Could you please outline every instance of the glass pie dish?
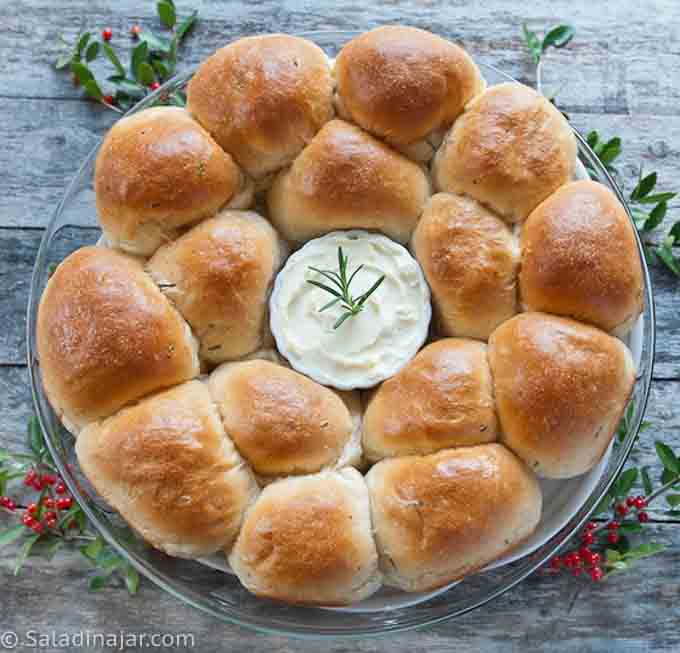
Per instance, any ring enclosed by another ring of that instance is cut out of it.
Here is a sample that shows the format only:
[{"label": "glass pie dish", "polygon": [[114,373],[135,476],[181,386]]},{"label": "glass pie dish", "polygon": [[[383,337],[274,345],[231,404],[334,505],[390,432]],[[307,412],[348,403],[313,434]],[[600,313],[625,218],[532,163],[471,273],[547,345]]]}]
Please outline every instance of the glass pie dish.
[{"label": "glass pie dish", "polygon": [[[97,243],[101,233],[97,225],[93,185],[97,146],[87,157],[65,193],[45,231],[34,268],[28,310],[28,362],[32,392],[37,414],[56,464],[78,502],[106,540],[143,574],[179,599],[222,620],[266,632],[301,637],[361,637],[395,632],[433,624],[456,617],[484,604],[518,584],[556,552],[590,515],[619,473],[633,445],[644,414],[650,387],[654,353],[655,321],[651,285],[642,247],[638,239],[638,251],[644,273],[644,310],[628,341],[638,368],[624,435],[592,472],[571,480],[541,482],[544,494],[544,513],[537,532],[519,549],[475,575],[446,588],[425,594],[407,594],[386,588],[368,600],[347,608],[331,609],[294,606],[258,598],[246,591],[217,558],[201,561],[182,560],[159,553],[134,535],[119,517],[101,501],[78,469],[73,436],[62,427],[45,396],[35,347],[37,308],[52,267],[80,246]],[[579,176],[587,175],[584,165],[592,177],[611,189],[625,207],[625,198],[583,138],[576,132],[582,169]],[[317,32],[299,34],[318,43],[332,58],[354,32]],[[160,94],[184,88],[191,76],[191,72],[169,82],[130,111],[137,112],[157,102]],[[478,63],[489,85],[512,79],[490,66]]]}]

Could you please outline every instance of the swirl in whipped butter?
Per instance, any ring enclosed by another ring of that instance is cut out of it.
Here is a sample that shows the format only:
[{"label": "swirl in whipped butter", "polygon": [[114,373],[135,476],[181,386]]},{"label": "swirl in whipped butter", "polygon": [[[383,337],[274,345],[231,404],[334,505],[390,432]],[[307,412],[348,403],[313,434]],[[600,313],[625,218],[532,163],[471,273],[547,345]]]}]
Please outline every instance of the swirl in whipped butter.
[{"label": "swirl in whipped butter", "polygon": [[[279,349],[295,369],[326,385],[345,390],[370,387],[393,375],[415,355],[426,339],[431,315],[430,292],[419,265],[404,247],[381,235],[358,230],[331,233],[309,242],[291,256],[277,278],[270,301],[271,329]],[[309,267],[336,270],[339,245],[349,260],[348,275],[363,263],[363,268],[352,282],[351,289],[353,297],[361,295],[384,273],[385,279],[378,289],[369,297],[362,312],[348,319],[337,330],[332,327],[343,311],[339,304],[323,312],[318,311],[332,298],[322,290],[306,282],[310,280],[326,281]]]}]

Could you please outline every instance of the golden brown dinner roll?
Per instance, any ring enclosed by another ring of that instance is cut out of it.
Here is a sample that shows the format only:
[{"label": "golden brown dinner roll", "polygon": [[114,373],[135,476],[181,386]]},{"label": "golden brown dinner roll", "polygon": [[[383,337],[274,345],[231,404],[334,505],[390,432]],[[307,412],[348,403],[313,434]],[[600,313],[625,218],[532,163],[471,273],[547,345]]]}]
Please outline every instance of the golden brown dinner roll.
[{"label": "golden brown dinner roll", "polygon": [[642,310],[643,294],[642,270],[634,230],[625,210],[612,192],[601,184],[591,181],[577,181],[562,187],[539,205],[530,215],[522,229],[522,259],[520,279],[520,293],[525,309],[532,311],[542,311],[572,317],[622,335],[630,329]]},{"label": "golden brown dinner roll", "polygon": [[630,352],[621,341],[595,328],[567,319],[539,313],[522,313],[500,326],[489,339],[489,358],[493,376],[497,409],[502,431],[502,441],[541,476],[551,478],[569,478],[586,472],[599,461],[607,449],[621,418],[635,380],[634,364]]},{"label": "golden brown dinner roll", "polygon": [[242,38],[218,50],[201,65],[188,85],[188,109],[216,140],[252,176],[261,177],[288,164],[333,114],[332,102],[333,82],[327,57],[316,44],[301,38],[280,33]]},{"label": "golden brown dinner roll", "polygon": [[250,205],[249,183],[229,155],[224,152],[204,129],[183,109],[176,107],[154,107],[122,119],[110,129],[98,153],[95,171],[96,204],[100,223],[109,244],[134,254],[149,255],[163,243],[177,236],[180,228],[212,215],[225,205],[243,209]]},{"label": "golden brown dinner roll", "polygon": [[497,422],[494,405],[492,380],[487,359],[486,344],[471,340],[447,338],[428,345],[397,374],[383,383],[369,400],[363,423],[363,448],[366,459],[373,462],[384,457],[418,453],[424,454],[455,446],[481,444],[494,441],[497,437]]},{"label": "golden brown dinner roll", "polygon": [[495,328],[517,312],[516,282],[519,260],[519,249],[513,233],[497,216],[473,199],[460,196],[440,193],[430,199],[413,235],[412,247],[432,291],[436,312],[436,319],[440,332],[445,335],[469,337],[486,340]]},{"label": "golden brown dinner roll", "polygon": [[549,101],[532,89],[519,83],[504,83],[489,88],[471,102],[454,124],[433,162],[433,178],[436,189],[471,196],[490,207],[512,222],[522,222],[537,205],[559,187],[572,179],[575,171],[577,148],[575,138],[567,121]]},{"label": "golden brown dinner roll", "polygon": [[537,480],[528,468],[510,452],[498,443],[442,451],[426,456],[412,456],[381,461],[370,470],[366,477],[369,490],[373,523],[380,561],[386,584],[408,591],[424,591],[443,586],[479,570],[489,563],[514,549],[534,531],[541,515],[542,495]]},{"label": "golden brown dinner roll", "polygon": [[204,221],[175,241],[160,248],[148,263],[148,270],[192,327],[199,340],[201,359],[213,364],[243,356],[260,347],[267,324],[267,304],[274,276],[281,264],[282,247],[276,232],[264,218],[251,211],[224,210],[217,217]]},{"label": "golden brown dinner roll", "polygon": [[219,415],[211,400],[205,384],[199,381],[191,381],[166,391],[153,395],[101,422],[91,424],[81,432],[76,444],[76,451],[81,468],[98,493],[146,540],[169,555],[190,558],[211,554],[232,544],[240,526],[245,509],[257,495],[257,484],[224,432]]},{"label": "golden brown dinner roll", "polygon": [[355,469],[347,468],[337,471],[326,471],[313,475],[281,480],[266,487],[247,514],[241,531],[229,557],[230,565],[246,588],[257,595],[295,603],[325,605],[344,605],[367,598],[379,588],[381,583],[375,545],[372,534],[368,494],[364,480]]},{"label": "golden brown dinner roll", "polygon": [[450,125],[461,112],[468,101],[483,90],[484,82],[476,65],[462,48],[434,34],[417,28],[402,26],[383,26],[357,36],[343,47],[336,60],[335,70],[338,98],[343,112],[358,125],[393,144],[406,145],[425,138],[432,132]]},{"label": "golden brown dinner roll", "polygon": [[408,239],[417,222],[430,191],[428,179],[420,167],[357,127],[340,120],[333,120],[327,124],[297,158],[291,167],[278,174],[267,196],[270,219],[286,238],[292,241],[304,241],[334,230],[357,228],[378,230],[403,243]]},{"label": "golden brown dinner roll", "polygon": [[186,323],[144,271],[142,265],[131,257],[104,247],[85,247],[73,253],[60,264],[50,279],[40,301],[37,324],[37,346],[43,385],[52,406],[63,422],[74,433],[93,420],[111,415],[124,405],[158,389],[171,386],[196,376],[199,372],[197,345]]},{"label": "golden brown dinner roll", "polygon": [[360,402],[354,393],[344,393],[352,412],[340,396],[333,391],[286,367],[264,360],[251,360],[221,365],[211,376],[209,383],[211,394],[221,413],[226,433],[233,441],[241,454],[264,481],[277,476],[315,472],[325,467],[358,464],[361,456],[360,437]]}]

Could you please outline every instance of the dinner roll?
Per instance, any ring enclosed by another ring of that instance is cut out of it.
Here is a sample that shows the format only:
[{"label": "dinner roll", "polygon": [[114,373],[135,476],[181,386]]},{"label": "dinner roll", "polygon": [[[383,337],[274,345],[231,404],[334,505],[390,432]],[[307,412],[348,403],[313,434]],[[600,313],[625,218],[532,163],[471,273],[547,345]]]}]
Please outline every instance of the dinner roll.
[{"label": "dinner roll", "polygon": [[612,192],[601,184],[591,181],[577,181],[562,187],[539,205],[530,215],[522,229],[522,259],[520,279],[520,293],[525,309],[532,311],[543,311],[571,317],[623,335],[630,329],[642,310],[643,296],[643,276],[634,229],[625,210]]},{"label": "dinner roll", "polygon": [[303,474],[318,471],[327,466],[358,465],[361,456],[360,439],[360,403],[355,393],[343,393],[347,403],[335,392],[288,368],[265,360],[251,360],[242,362],[224,364],[214,371],[209,380],[211,394],[220,411],[226,432],[233,441],[241,454],[261,477],[274,477],[290,474]]},{"label": "dinner roll", "polygon": [[393,144],[406,145],[425,138],[432,132],[450,125],[462,111],[466,103],[484,89],[484,82],[476,65],[462,48],[434,34],[417,28],[401,26],[383,26],[357,36],[343,47],[336,60],[335,70],[338,98],[343,111],[351,120],[367,130]]},{"label": "dinner roll", "polygon": [[81,468],[98,493],[146,540],[169,555],[190,558],[211,554],[232,544],[237,534],[245,509],[256,496],[257,486],[251,472],[247,469],[224,432],[218,412],[212,403],[206,385],[199,381],[191,381],[174,388],[149,397],[103,421],[91,424],[82,431],[76,443],[76,451]]},{"label": "dinner roll", "polygon": [[428,202],[413,236],[412,247],[432,291],[439,331],[445,335],[469,337],[486,340],[495,328],[517,312],[516,282],[519,260],[519,248],[511,231],[497,216],[473,199],[451,194],[436,194]]},{"label": "dinner roll", "polygon": [[401,242],[407,241],[420,216],[424,204],[430,192],[428,179],[420,167],[357,127],[340,120],[333,120],[326,125],[296,159],[291,167],[277,175],[267,195],[270,219],[288,240],[300,242],[339,229],[360,228],[378,230]]},{"label": "dinner roll", "polygon": [[137,255],[150,255],[163,243],[176,237],[182,228],[214,214],[224,205],[246,208],[252,199],[248,181],[231,158],[185,110],[177,107],[154,107],[122,119],[110,129],[97,155],[94,182],[99,220],[107,240],[111,245]]},{"label": "dinner roll", "polygon": [[237,540],[229,557],[229,563],[245,587],[256,595],[295,603],[325,605],[344,605],[367,598],[380,587],[381,582],[371,524],[368,494],[364,480],[355,469],[346,468],[339,471],[327,471],[308,476],[280,480],[266,487],[247,514]]},{"label": "dinner roll", "polygon": [[366,476],[370,496],[373,525],[385,583],[406,591],[427,591],[443,586],[479,570],[489,563],[514,549],[534,531],[541,515],[542,497],[538,482],[529,469],[509,451],[498,443],[442,451],[426,456],[412,456],[385,460],[375,465]]},{"label": "dinner roll", "polygon": [[504,83],[489,88],[482,94],[470,102],[465,111],[455,122],[433,162],[433,180],[437,190],[469,195],[490,207],[512,222],[521,222],[543,200],[559,187],[572,179],[575,171],[577,149],[575,137],[567,121],[549,101],[532,89],[519,83]]},{"label": "dinner roll", "polygon": [[199,372],[197,346],[188,326],[144,271],[142,265],[132,257],[104,247],[84,247],[71,254],[58,267],[50,279],[41,298],[37,322],[37,348],[43,384],[51,405],[66,427],[74,433],[93,420],[111,415],[124,405],[158,389],[171,386],[196,376]]},{"label": "dinner roll", "polygon": [[539,313],[522,313],[500,326],[489,339],[489,358],[494,381],[494,388],[502,434],[502,441],[541,476],[551,478],[568,478],[587,472],[598,462],[606,451],[616,430],[635,382],[635,368],[630,352],[621,341],[595,328],[567,319]]},{"label": "dinner roll", "polygon": [[148,270],[192,327],[199,340],[201,359],[213,364],[240,357],[256,350],[262,343],[267,321],[267,304],[274,276],[281,264],[282,248],[277,234],[266,220],[254,212],[225,210],[216,217],[202,222],[177,240],[160,248],[148,263]]},{"label": "dinner roll", "polygon": [[471,340],[447,338],[427,346],[397,374],[383,383],[370,399],[364,416],[363,429],[363,447],[365,457],[371,462],[385,457],[418,453],[423,454],[455,446],[480,444],[494,441],[497,437],[497,422],[494,405],[492,380],[487,359],[486,344]]},{"label": "dinner roll", "polygon": [[226,151],[252,176],[261,177],[288,164],[312,138],[322,125],[333,117],[332,101],[333,83],[327,56],[316,44],[301,38],[280,33],[242,38],[220,49],[202,63],[190,81],[187,90],[188,109]]}]

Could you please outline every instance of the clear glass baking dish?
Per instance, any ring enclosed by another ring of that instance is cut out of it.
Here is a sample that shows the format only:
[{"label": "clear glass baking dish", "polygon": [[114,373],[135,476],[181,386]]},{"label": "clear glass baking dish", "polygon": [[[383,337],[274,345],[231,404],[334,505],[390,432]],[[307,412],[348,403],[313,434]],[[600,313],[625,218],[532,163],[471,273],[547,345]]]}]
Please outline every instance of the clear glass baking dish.
[{"label": "clear glass baking dish", "polygon": [[[638,362],[637,379],[632,398],[633,406],[629,427],[623,440],[603,462],[588,485],[587,491],[560,522],[552,527],[539,547],[519,559],[473,576],[430,598],[392,603],[385,609],[355,607],[348,610],[334,610],[286,605],[257,598],[242,588],[236,578],[199,562],[174,559],[155,551],[134,536],[116,514],[102,504],[79,471],[74,452],[74,439],[61,425],[48,403],[42,384],[35,344],[35,327],[39,300],[53,266],[78,247],[96,243],[101,235],[96,220],[93,185],[94,161],[99,147],[95,147],[86,159],[67,189],[45,231],[37,256],[30,289],[27,328],[29,374],[36,412],[59,470],[73,494],[105,539],[144,575],[179,599],[224,621],[275,634],[303,637],[361,637],[391,633],[434,624],[456,617],[487,603],[521,582],[555,553],[588,518],[619,473],[633,445],[645,412],[651,381],[655,341],[655,323],[653,299],[648,269],[639,239],[638,250],[644,272],[644,312],[635,332],[633,347]],[[589,166],[593,177],[613,190],[628,211],[625,198],[580,134],[576,133],[581,162]],[[331,57],[356,33],[327,31],[300,34],[318,43]],[[160,94],[184,88],[192,72],[172,80],[132,109],[130,113],[139,111],[158,101]],[[488,83],[495,84],[512,79],[491,66],[479,64]]]}]

